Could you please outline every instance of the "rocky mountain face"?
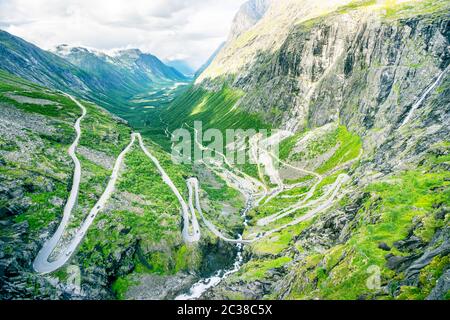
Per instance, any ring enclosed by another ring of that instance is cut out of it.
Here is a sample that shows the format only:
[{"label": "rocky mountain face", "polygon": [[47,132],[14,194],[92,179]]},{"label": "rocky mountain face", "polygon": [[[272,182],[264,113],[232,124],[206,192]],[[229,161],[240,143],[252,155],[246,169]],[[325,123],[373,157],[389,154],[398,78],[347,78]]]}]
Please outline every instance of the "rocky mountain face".
[{"label": "rocky mountain face", "polygon": [[297,0],[284,0],[282,1],[273,1],[268,7],[266,12],[258,22],[236,38],[229,41],[208,69],[197,79],[197,84],[208,78],[226,77],[231,74],[236,74],[241,72],[247,66],[252,65],[257,55],[261,52],[274,52],[279,49],[287,37],[292,27],[296,24],[334,11],[341,7],[355,1],[349,0],[313,1]]},{"label": "rocky mountain face", "polygon": [[[359,7],[345,7],[331,14],[312,19],[293,27],[279,50],[274,53],[258,53],[255,63],[246,65],[237,73],[228,75],[230,85],[246,92],[239,104],[248,112],[262,114],[266,121],[277,123],[277,127],[293,131],[300,131],[310,128],[320,127],[331,122],[339,121],[352,130],[365,137],[365,150],[373,152],[394,135],[403,139],[406,134],[414,140],[417,136],[413,130],[401,130],[407,126],[420,130],[424,122],[438,126],[431,134],[445,137],[447,132],[446,119],[448,108],[444,100],[435,107],[431,99],[423,102],[424,106],[414,107],[431,86],[448,83],[448,67],[450,63],[449,40],[448,6],[443,2],[436,2],[436,12],[421,16],[432,3],[427,2],[392,8],[372,8],[370,2],[359,2]],[[429,118],[432,106],[440,112],[439,116]]]},{"label": "rocky mountain face", "polygon": [[243,4],[233,20],[233,22],[229,38],[229,42],[235,39],[255,25],[265,14],[269,8],[271,4],[272,0],[252,0]]},{"label": "rocky mountain face", "polygon": [[[223,88],[240,93],[240,98],[229,110],[236,115],[235,123],[245,114],[294,133],[294,137],[285,142],[287,160],[292,164],[302,164],[315,171],[330,170],[325,175],[329,177],[342,170],[350,175],[349,195],[309,223],[273,238],[263,245],[247,247],[247,263],[240,272],[211,291],[207,297],[339,299],[363,299],[390,298],[403,299],[448,298],[449,243],[447,238],[449,221],[448,182],[448,168],[450,107],[450,7],[448,1],[425,1],[322,1],[277,1],[258,24],[228,43],[205,72],[198,78],[193,92],[207,91],[219,94]],[[351,138],[317,141],[328,125],[341,126],[360,138],[361,144],[360,156],[346,168],[332,163],[333,154],[348,155],[351,149],[338,152]],[[372,269],[377,271],[379,283],[376,288],[367,284]],[[263,213],[265,208],[256,208],[254,224]],[[266,268],[266,272],[255,274],[253,268]],[[408,189],[412,198],[400,200],[408,194]],[[249,233],[257,227],[250,224]],[[220,124],[220,118],[210,120]],[[210,112],[205,107],[202,114]]]},{"label": "rocky mountain face", "polygon": [[[423,122],[430,111],[430,106],[413,111],[413,106],[426,92],[428,88],[436,83],[446,83],[449,61],[449,35],[448,14],[438,15],[431,21],[416,16],[406,17],[399,21],[380,21],[379,17],[369,13],[340,14],[312,21],[306,30],[304,25],[296,26],[277,54],[269,56],[260,55],[253,68],[237,75],[232,84],[248,93],[241,103],[251,112],[261,112],[268,121],[276,121],[282,128],[295,131],[322,126],[330,122],[339,121],[359,134],[366,136],[367,147],[371,152],[392,134],[397,135],[399,130],[406,125],[417,126],[421,115]],[[440,126],[441,134],[445,134],[446,127],[441,116],[432,119]],[[410,112],[415,113],[408,124],[403,122]],[[445,116],[446,107],[443,103],[440,109]]]}]

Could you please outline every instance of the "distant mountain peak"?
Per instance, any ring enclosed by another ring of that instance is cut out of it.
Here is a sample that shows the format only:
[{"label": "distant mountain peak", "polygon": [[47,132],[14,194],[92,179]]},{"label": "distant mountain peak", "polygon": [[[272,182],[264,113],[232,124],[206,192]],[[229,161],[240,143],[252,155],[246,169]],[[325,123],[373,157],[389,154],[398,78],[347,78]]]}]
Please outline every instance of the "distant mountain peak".
[{"label": "distant mountain peak", "polygon": [[268,10],[273,0],[249,0],[243,4],[240,8],[233,21],[230,36],[230,40],[236,38],[243,33],[253,27],[256,23],[262,19]]},{"label": "distant mountain peak", "polygon": [[75,48],[67,44],[61,44],[52,49],[50,49],[50,51],[58,55],[62,56],[66,56],[72,53],[72,50]]},{"label": "distant mountain peak", "polygon": [[144,54],[140,49],[134,48],[130,48],[132,49],[123,49],[115,51],[111,56],[116,57],[122,57],[126,56],[131,58],[132,57],[137,58]]},{"label": "distant mountain peak", "polygon": [[160,78],[167,79],[184,80],[185,76],[170,65],[166,65],[157,57],[149,53],[143,53],[139,48],[121,49],[110,51],[102,51],[95,49],[83,47],[73,47],[66,44],[63,44],[56,47],[52,52],[89,72],[98,71],[100,65],[103,71],[107,68],[120,68],[124,73],[124,70],[130,70],[135,73],[146,72],[146,75],[142,74],[143,79],[150,77],[152,82]]},{"label": "distant mountain peak", "polygon": [[143,53],[138,49],[120,50],[116,57],[113,51],[104,51],[86,47],[71,46],[65,43],[57,46],[51,50],[46,51],[20,38],[0,30],[0,49],[1,55],[0,68],[15,75],[47,87],[79,95],[98,102],[112,109],[117,109],[132,96],[147,91],[153,86],[163,83],[183,82],[188,80],[184,75],[163,63],[155,56]]},{"label": "distant mountain peak", "polygon": [[[305,22],[335,12],[340,8],[346,8],[375,6],[377,2],[367,1],[339,0],[320,1],[314,0],[250,0],[243,5],[235,17],[230,36],[225,46],[210,65],[197,79],[197,83],[201,82],[206,79],[214,79],[224,75],[235,74],[240,72],[248,65],[248,61],[254,60],[257,55],[262,52],[272,52],[278,50],[287,38],[292,28],[297,24]],[[248,35],[247,39],[244,35]]]},{"label": "distant mountain peak", "polygon": [[99,50],[86,47],[78,46],[73,46],[66,44],[60,44],[62,45],[58,45],[54,48],[49,50],[51,52],[63,58],[67,58],[66,57],[71,55],[72,54],[93,54],[100,57],[104,57],[108,56],[108,54],[104,52]]}]

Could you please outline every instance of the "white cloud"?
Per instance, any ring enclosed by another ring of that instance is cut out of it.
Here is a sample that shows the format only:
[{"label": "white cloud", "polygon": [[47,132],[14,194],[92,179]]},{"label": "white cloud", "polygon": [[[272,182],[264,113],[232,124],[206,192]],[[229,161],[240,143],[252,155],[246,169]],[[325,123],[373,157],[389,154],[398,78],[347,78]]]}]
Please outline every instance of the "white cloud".
[{"label": "white cloud", "polygon": [[61,43],[72,45],[93,47],[102,50],[108,50],[120,48],[138,48],[146,52],[150,52],[163,59],[174,59],[174,57],[186,57],[187,61],[195,67],[199,67],[226,38],[233,18],[239,7],[246,0],[63,0],[0,0],[0,28],[31,42],[45,49],[49,49]]}]

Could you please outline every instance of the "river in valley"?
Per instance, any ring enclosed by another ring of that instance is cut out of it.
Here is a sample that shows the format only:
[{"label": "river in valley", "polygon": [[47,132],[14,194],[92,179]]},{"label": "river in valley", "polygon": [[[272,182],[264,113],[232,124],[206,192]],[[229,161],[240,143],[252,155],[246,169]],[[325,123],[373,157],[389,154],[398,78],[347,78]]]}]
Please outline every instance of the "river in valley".
[{"label": "river in valley", "polygon": [[[242,266],[244,262],[244,244],[240,243],[236,244],[237,250],[235,261],[233,265],[230,269],[226,270],[220,270],[216,272],[210,277],[202,279],[193,285],[187,293],[177,296],[174,300],[194,300],[199,299],[209,290],[217,286],[224,280],[233,274],[239,271]],[[248,225],[248,216],[249,211],[253,208],[253,196],[248,196],[247,204],[245,208],[242,212],[242,217],[244,221],[244,225],[243,232]],[[242,241],[243,234],[240,234],[238,239]]]}]

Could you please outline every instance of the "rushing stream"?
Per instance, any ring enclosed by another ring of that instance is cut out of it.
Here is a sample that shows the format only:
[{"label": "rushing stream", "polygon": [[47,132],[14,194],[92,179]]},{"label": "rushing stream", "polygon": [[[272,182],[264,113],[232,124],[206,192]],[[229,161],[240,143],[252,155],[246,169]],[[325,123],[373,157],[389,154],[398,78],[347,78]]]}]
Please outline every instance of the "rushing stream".
[{"label": "rushing stream", "polygon": [[[208,278],[202,279],[193,285],[190,289],[188,293],[177,296],[174,300],[193,300],[201,298],[204,293],[213,288],[219,284],[225,279],[231,275],[239,271],[242,266],[244,261],[243,257],[244,245],[240,243],[236,244],[237,250],[236,258],[232,268],[228,270],[221,270],[217,271],[214,275]],[[253,208],[253,197],[249,195],[246,207],[243,211],[242,216],[244,220],[244,231],[248,224],[248,220],[247,216],[249,211]],[[240,240],[242,240],[242,233],[239,237]]]}]

